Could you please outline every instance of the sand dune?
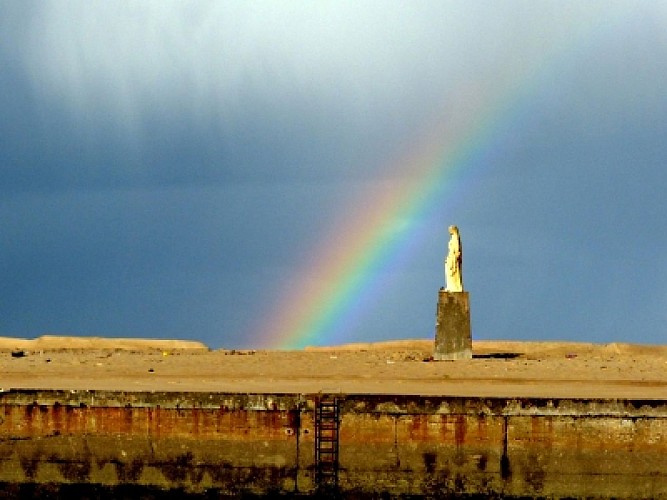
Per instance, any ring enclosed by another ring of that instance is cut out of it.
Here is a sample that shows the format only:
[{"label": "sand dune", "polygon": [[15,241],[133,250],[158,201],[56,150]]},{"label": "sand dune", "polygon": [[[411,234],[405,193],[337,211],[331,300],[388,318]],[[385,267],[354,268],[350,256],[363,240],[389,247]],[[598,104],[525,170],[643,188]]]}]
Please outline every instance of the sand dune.
[{"label": "sand dune", "polygon": [[[33,351],[60,350],[127,350],[140,351],[165,350],[169,351],[180,350],[209,351],[209,347],[202,342],[187,340],[138,338],[116,338],[89,336],[84,337],[55,335],[44,335],[34,339],[27,339],[8,337],[0,337],[0,351],[4,351],[20,349]],[[587,355],[623,354],[628,355],[667,355],[667,346],[621,343],[600,344],[576,342],[531,341],[488,340],[473,340],[473,352],[477,355],[510,354],[528,356],[555,356],[572,354]],[[327,346],[306,346],[303,352],[351,352],[382,351],[422,351],[428,354],[433,348],[433,339],[402,339],[379,342],[355,343]]]},{"label": "sand dune", "polygon": [[[536,356],[583,355],[625,354],[630,355],[652,355],[667,356],[667,346],[638,344],[618,343],[601,344],[578,342],[532,341],[484,340],[473,340],[473,351],[475,355],[506,355],[510,354]],[[303,351],[310,352],[378,351],[407,350],[432,351],[434,343],[431,339],[404,339],[399,340],[369,343],[351,343],[335,346],[307,346]]]},{"label": "sand dune", "polygon": [[25,339],[5,337],[0,337],[0,350],[14,350],[19,349],[36,351],[43,350],[81,350],[85,349],[102,350],[192,350],[210,350],[204,343],[194,341],[158,339],[109,338],[97,337],[84,337],[45,335],[35,339]]}]

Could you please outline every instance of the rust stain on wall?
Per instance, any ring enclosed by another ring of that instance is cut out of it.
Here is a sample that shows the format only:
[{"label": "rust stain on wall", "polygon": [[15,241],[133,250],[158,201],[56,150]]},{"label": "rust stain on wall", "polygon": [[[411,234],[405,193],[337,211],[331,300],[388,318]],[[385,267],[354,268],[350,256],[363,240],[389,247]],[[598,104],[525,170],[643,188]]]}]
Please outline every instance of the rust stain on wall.
[{"label": "rust stain on wall", "polygon": [[[348,394],[341,396],[339,488],[344,492],[435,496],[461,494],[518,496],[646,498],[667,497],[667,401],[518,400]],[[0,394],[0,483],[7,485],[96,485],[102,489],[128,484],[144,488],[178,488],[193,492],[214,491],[224,494],[314,492],[313,413],[316,395],[161,394],[37,391],[13,391]]]}]

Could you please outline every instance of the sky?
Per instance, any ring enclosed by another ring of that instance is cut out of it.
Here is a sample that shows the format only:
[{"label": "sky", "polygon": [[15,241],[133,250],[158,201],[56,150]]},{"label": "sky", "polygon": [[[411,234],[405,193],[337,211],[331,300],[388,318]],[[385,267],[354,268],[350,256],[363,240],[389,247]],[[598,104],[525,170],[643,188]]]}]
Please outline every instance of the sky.
[{"label": "sky", "polygon": [[60,1],[4,0],[0,10],[0,336],[31,338],[45,334],[199,340],[214,348],[300,348],[304,346],[433,337],[438,289],[443,285],[448,226],[456,223],[462,236],[464,288],[470,293],[473,339],[551,340],[664,344],[667,339],[667,3],[623,1],[293,1]]}]

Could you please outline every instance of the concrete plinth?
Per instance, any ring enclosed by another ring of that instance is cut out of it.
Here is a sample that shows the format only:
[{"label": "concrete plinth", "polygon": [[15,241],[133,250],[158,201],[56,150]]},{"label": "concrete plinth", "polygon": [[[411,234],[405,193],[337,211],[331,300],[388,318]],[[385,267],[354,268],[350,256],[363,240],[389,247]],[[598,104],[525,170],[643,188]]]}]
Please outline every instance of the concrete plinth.
[{"label": "concrete plinth", "polygon": [[434,360],[441,360],[472,359],[471,323],[470,319],[469,292],[448,292],[441,288],[439,292],[436,317]]}]

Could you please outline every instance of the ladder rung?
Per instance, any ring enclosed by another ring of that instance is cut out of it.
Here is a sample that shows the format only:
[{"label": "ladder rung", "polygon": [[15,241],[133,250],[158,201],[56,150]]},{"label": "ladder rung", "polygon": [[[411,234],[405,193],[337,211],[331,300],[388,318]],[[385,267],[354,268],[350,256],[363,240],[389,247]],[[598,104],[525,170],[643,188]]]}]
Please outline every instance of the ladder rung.
[{"label": "ladder rung", "polygon": [[316,481],[322,484],[337,484],[338,478],[339,436],[340,417],[339,404],[336,398],[322,400],[316,401],[316,406],[314,415],[315,421],[315,439]]}]

